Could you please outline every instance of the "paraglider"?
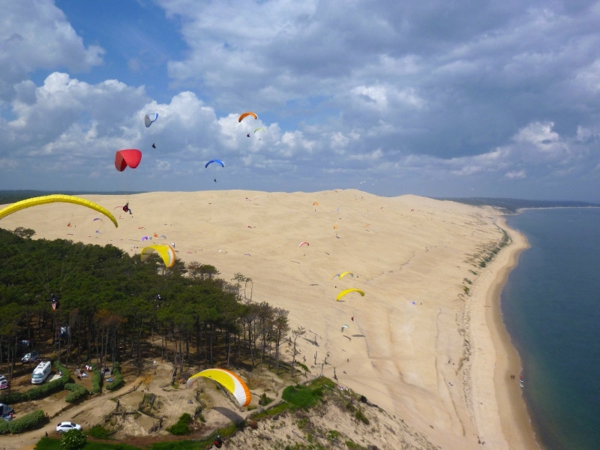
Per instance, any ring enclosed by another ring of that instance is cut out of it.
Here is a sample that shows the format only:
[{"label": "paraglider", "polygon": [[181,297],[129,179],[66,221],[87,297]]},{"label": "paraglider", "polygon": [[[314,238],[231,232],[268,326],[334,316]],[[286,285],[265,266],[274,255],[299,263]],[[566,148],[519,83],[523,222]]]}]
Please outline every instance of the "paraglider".
[{"label": "paraglider", "polygon": [[341,328],[342,333],[344,330],[345,329],[350,327],[346,324],[344,324]]},{"label": "paraglider", "polygon": [[350,288],[352,289],[347,289],[340,292],[336,298],[337,301],[339,301],[346,295],[350,293],[355,292],[359,293],[360,295],[364,297],[365,293],[361,290],[356,288]]},{"label": "paraglider", "polygon": [[304,241],[300,243],[298,247],[302,247],[303,245],[307,245],[307,246],[311,245],[306,241]]},{"label": "paraglider", "polygon": [[176,259],[175,254],[175,250],[171,246],[164,244],[159,245],[152,245],[142,248],[141,253],[141,260],[144,261],[148,258],[151,253],[155,252],[159,254],[167,268],[172,268],[175,263]]},{"label": "paraglider", "polygon": [[132,211],[129,207],[127,202],[122,208],[123,211],[125,212],[129,212],[130,215],[132,215]]},{"label": "paraglider", "polygon": [[158,113],[151,113],[153,114],[145,115],[144,121],[146,128],[150,127],[158,118]]},{"label": "paraglider", "polygon": [[221,167],[225,167],[224,163],[220,160],[218,159],[214,159],[209,161],[205,164],[205,168],[208,168],[209,165],[215,163],[219,164]]},{"label": "paraglider", "polygon": [[192,376],[187,381],[187,387],[191,388],[194,382],[200,377],[208,378],[217,382],[233,395],[241,407],[244,407],[249,405],[251,401],[251,394],[245,382],[236,374],[228,370],[218,368],[214,368],[199,372]]},{"label": "paraglider", "polygon": [[55,295],[56,294],[51,293],[50,297],[51,297],[50,299],[53,311],[55,311],[60,308],[60,303],[58,299]]},{"label": "paraglider", "polygon": [[152,148],[156,149],[156,146],[154,142],[152,145]]},{"label": "paraglider", "polygon": [[262,131],[264,134],[266,131],[263,127],[259,127],[254,130],[254,134],[255,134],[259,131]]},{"label": "paraglider", "polygon": [[124,171],[127,166],[133,169],[137,168],[141,161],[142,157],[142,152],[137,149],[124,149],[116,152],[115,157],[115,168],[120,172]]},{"label": "paraglider", "polygon": [[343,273],[339,274],[339,278],[340,280],[344,278],[347,275],[351,275],[349,276],[354,277],[353,273],[347,271],[345,272],[341,272]]},{"label": "paraglider", "polygon": [[254,117],[254,119],[256,119],[258,118],[256,114],[253,112],[246,112],[242,114],[241,114],[238,119],[238,122],[241,122],[245,117],[250,116]]},{"label": "paraglider", "polygon": [[92,209],[106,216],[114,223],[115,227],[118,227],[118,223],[115,217],[107,210],[101,206],[88,200],[73,196],[60,194],[55,194],[53,195],[43,196],[32,198],[14,203],[0,210],[0,219],[26,208],[46,204],[58,202],[71,203]]}]

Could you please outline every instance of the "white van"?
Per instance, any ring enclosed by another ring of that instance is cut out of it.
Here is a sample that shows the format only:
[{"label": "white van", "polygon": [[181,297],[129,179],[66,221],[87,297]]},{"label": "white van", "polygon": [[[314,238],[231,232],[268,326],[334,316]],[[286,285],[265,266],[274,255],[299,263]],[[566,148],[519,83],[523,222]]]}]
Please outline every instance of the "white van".
[{"label": "white van", "polygon": [[47,379],[51,372],[51,361],[46,361],[40,363],[34,370],[32,374],[32,381],[31,379],[32,384],[41,384]]}]

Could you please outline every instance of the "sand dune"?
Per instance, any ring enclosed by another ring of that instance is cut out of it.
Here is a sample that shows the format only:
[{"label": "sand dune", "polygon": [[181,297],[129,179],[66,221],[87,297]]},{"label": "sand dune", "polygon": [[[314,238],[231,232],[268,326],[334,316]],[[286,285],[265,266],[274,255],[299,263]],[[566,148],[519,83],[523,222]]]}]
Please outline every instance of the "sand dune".
[{"label": "sand dune", "polygon": [[[63,238],[100,245],[113,244],[132,254],[139,252],[142,236],[153,236],[153,242],[174,242],[180,260],[214,265],[228,282],[237,272],[253,279],[246,292],[257,302],[265,301],[289,310],[292,327],[303,326],[309,331],[301,341],[300,361],[306,360],[313,373],[320,373],[324,359],[329,353],[323,374],[332,377],[335,370],[340,383],[353,389],[420,431],[442,448],[482,448],[477,440],[485,440],[485,448],[536,448],[518,387],[515,391],[504,371],[518,371],[518,360],[498,319],[497,296],[506,270],[526,243],[523,237],[510,230],[514,242],[484,269],[473,266],[481,250],[501,241],[503,234],[498,225],[506,228],[494,210],[412,196],[384,198],[353,190],[308,193],[275,193],[236,191],[150,193],[127,196],[83,196],[115,212],[119,229],[106,220],[92,221],[99,214],[73,205],[51,205],[28,209],[1,220],[2,228],[33,227],[37,238]],[[345,288],[359,288],[367,294],[363,297],[353,292],[336,303],[336,295]],[[133,212],[133,216],[113,208],[127,201]],[[331,280],[333,274],[350,270],[355,276]],[[503,374],[495,374],[496,362],[502,362]]]}]

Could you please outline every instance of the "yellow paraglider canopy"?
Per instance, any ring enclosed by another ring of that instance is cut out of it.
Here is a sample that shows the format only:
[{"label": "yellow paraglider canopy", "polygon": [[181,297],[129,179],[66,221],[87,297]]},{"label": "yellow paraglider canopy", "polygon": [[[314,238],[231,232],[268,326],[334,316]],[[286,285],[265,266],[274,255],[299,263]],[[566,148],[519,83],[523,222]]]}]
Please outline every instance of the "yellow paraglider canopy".
[{"label": "yellow paraglider canopy", "polygon": [[187,382],[187,387],[190,388],[196,379],[200,377],[209,378],[217,382],[227,389],[236,399],[240,406],[244,407],[250,404],[251,400],[251,394],[247,386],[241,378],[233,372],[224,369],[216,368],[215,368],[202,371],[190,377]]},{"label": "yellow paraglider canopy", "polygon": [[148,258],[150,254],[154,252],[158,253],[161,257],[164,263],[167,268],[172,268],[175,263],[176,259],[175,254],[175,250],[170,245],[166,244],[160,244],[156,245],[152,245],[142,248],[141,253],[141,260],[144,261]]},{"label": "yellow paraglider canopy", "polygon": [[350,288],[352,289],[347,289],[340,292],[337,297],[336,300],[338,301],[343,297],[349,293],[356,292],[357,292],[362,296],[364,297],[365,293],[361,290],[356,288]]},{"label": "yellow paraglider canopy", "polygon": [[0,210],[0,219],[26,208],[50,203],[61,202],[71,203],[90,208],[106,216],[114,223],[115,227],[118,227],[118,223],[116,219],[108,210],[101,206],[88,200],[73,196],[58,194],[55,195],[41,196],[17,202],[6,207]]}]

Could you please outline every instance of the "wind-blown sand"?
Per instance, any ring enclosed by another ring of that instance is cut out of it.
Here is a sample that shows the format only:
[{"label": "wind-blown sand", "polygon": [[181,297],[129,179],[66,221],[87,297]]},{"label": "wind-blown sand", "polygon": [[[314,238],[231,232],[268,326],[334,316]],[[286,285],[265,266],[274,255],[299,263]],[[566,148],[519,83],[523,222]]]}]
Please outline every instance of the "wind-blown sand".
[{"label": "wind-blown sand", "polygon": [[[154,237],[151,243],[176,243],[177,257],[187,263],[194,261],[215,266],[224,280],[230,281],[237,272],[252,279],[245,292],[257,302],[266,302],[289,310],[292,329],[303,325],[308,331],[300,343],[300,361],[308,365],[312,373],[333,377],[334,369],[340,383],[360,393],[418,431],[443,449],[468,449],[483,448],[506,449],[538,449],[518,384],[519,360],[502,323],[499,301],[500,291],[519,254],[528,244],[523,236],[507,227],[496,210],[412,196],[384,198],[353,190],[308,193],[274,193],[238,191],[151,193],[126,196],[83,195],[107,208],[119,219],[119,229],[91,210],[67,204],[46,205],[22,211],[0,221],[1,227],[11,230],[20,226],[36,230],[35,238],[60,238],[102,245],[112,244],[134,255],[142,247],[141,236],[166,235],[166,239]],[[484,269],[478,266],[484,248],[491,248],[503,238],[502,227],[513,239]],[[356,287],[365,291],[365,298],[353,293],[336,302],[336,295],[343,289]],[[113,208],[128,201],[134,215]],[[349,270],[354,276],[331,280],[332,275]],[[311,245],[298,246],[304,240]]]}]

